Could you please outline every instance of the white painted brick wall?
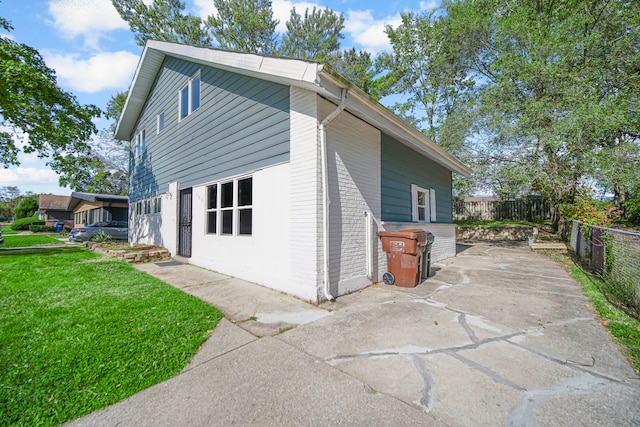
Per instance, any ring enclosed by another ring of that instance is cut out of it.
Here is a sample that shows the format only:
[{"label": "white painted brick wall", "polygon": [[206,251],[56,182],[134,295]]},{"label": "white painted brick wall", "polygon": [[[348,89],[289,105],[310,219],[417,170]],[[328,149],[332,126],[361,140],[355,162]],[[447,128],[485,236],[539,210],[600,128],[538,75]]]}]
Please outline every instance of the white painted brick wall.
[{"label": "white painted brick wall", "polygon": [[[420,223],[406,222],[408,223],[398,222],[385,222],[383,225],[384,230],[417,229],[423,229],[432,233],[435,237],[432,249],[432,262],[440,261],[449,258],[454,257],[456,253],[455,224],[440,224]],[[386,265],[386,257],[385,259],[385,267]]]},{"label": "white painted brick wall", "polygon": [[[380,132],[376,129],[346,112],[341,112],[327,127],[327,134],[330,210],[330,274],[332,295],[337,296],[362,288],[377,281],[377,264],[374,260],[374,271],[373,278],[367,276],[366,221],[365,210],[379,220],[381,213]],[[336,106],[321,98],[319,119],[326,117]],[[371,239],[374,246],[372,256],[378,260],[380,256],[377,240]]]},{"label": "white painted brick wall", "polygon": [[302,298],[317,303],[321,291],[322,273],[322,232],[320,166],[317,111],[317,94],[302,89],[291,87],[290,94],[290,257],[290,267],[291,281],[299,288],[296,295],[306,295]]}]

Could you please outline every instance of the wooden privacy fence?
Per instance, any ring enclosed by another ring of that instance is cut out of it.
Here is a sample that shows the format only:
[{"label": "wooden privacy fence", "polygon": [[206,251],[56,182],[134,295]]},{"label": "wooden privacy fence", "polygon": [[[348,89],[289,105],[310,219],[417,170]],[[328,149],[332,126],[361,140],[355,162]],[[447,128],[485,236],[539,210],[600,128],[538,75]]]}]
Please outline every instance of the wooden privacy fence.
[{"label": "wooden privacy fence", "polygon": [[550,206],[545,200],[539,199],[515,199],[517,200],[495,201],[454,201],[453,208],[453,220],[509,220],[534,221],[543,221],[551,218],[551,211]]}]

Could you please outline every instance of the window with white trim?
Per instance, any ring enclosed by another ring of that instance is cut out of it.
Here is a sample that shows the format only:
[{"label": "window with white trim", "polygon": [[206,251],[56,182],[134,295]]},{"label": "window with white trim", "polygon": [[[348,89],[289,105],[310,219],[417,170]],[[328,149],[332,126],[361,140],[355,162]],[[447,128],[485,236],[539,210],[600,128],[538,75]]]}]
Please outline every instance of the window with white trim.
[{"label": "window with white trim", "polygon": [[146,150],[146,133],[145,129],[143,129],[136,134],[134,140],[134,145],[135,155],[136,157],[140,157]]},{"label": "window with white trim", "polygon": [[211,185],[206,187],[206,234],[233,235],[252,235],[252,177],[242,178]]},{"label": "window with white trim", "polygon": [[434,189],[425,189],[413,184],[411,185],[412,203],[412,222],[436,222],[436,198]]},{"label": "window with white trim", "polygon": [[200,74],[199,72],[189,80],[179,91],[179,121],[180,121],[190,115],[200,107]]},{"label": "window with white trim", "polygon": [[164,129],[165,125],[165,119],[164,110],[157,115],[157,134],[158,134]]}]

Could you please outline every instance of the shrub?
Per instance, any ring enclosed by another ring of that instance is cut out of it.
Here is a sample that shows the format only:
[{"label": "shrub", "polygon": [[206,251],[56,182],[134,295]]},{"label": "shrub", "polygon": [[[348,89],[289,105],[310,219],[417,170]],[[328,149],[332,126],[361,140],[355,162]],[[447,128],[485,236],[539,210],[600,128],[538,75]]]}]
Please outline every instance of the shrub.
[{"label": "shrub", "polygon": [[623,204],[625,214],[631,225],[636,226],[640,226],[640,197],[633,199],[629,200]]},{"label": "shrub", "polygon": [[612,203],[608,202],[604,202],[586,198],[581,198],[570,204],[564,204],[560,206],[561,213],[570,220],[577,220],[587,225],[609,227],[620,215],[620,211],[615,209]]},{"label": "shrub", "polygon": [[15,221],[10,227],[12,230],[16,231],[23,230],[21,231],[29,230],[29,226],[34,225],[45,225],[45,221],[40,220],[35,216],[33,217],[20,219]]},{"label": "shrub", "polygon": [[98,243],[107,243],[113,241],[112,237],[103,231],[98,231],[91,239],[91,241]]},{"label": "shrub", "polygon": [[36,233],[41,232],[54,232],[54,228],[53,226],[41,225],[30,225],[29,227],[29,231]]}]

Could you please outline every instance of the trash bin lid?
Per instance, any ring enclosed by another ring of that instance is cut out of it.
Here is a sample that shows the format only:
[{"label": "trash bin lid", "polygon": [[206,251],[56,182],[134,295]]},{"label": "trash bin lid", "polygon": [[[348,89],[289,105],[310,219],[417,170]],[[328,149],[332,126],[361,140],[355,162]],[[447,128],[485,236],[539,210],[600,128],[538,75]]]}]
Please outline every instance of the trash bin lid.
[{"label": "trash bin lid", "polygon": [[427,241],[427,236],[428,232],[424,230],[420,229],[406,229],[402,230],[380,231],[378,233],[379,237],[401,238],[415,240],[417,240],[419,245],[424,245]]}]

